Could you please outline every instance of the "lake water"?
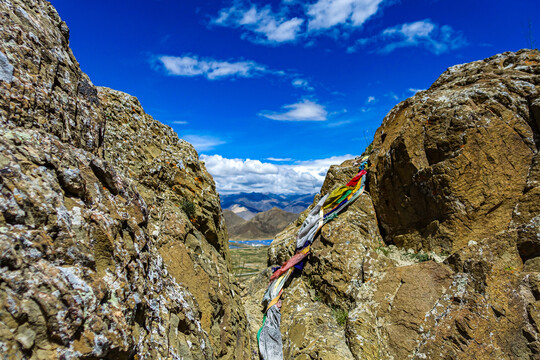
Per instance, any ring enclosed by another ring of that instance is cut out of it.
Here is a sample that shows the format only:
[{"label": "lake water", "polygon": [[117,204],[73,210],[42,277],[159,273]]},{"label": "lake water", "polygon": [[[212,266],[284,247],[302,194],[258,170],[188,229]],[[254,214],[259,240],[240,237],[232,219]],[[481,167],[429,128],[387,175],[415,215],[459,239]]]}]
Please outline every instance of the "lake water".
[{"label": "lake water", "polygon": [[261,246],[269,246],[273,239],[269,239],[265,240],[230,240],[229,243],[229,248],[232,249],[243,247],[247,245],[248,246],[258,247]]}]

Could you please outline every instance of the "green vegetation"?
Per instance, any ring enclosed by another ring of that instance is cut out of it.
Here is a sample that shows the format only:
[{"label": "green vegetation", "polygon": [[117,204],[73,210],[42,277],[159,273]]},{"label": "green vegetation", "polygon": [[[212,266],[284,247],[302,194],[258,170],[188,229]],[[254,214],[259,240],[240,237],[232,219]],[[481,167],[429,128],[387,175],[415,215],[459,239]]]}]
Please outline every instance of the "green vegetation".
[{"label": "green vegetation", "polygon": [[[340,308],[341,307],[325,304],[330,307],[333,316],[336,320],[339,325],[344,327],[347,321],[348,317],[348,311]],[[313,290],[314,294],[312,298],[314,302],[320,302],[324,303],[323,298],[321,294],[316,286],[314,286],[312,278],[307,277],[303,277],[305,283],[307,287]]]},{"label": "green vegetation", "polygon": [[333,308],[332,309],[332,313],[337,322],[340,326],[345,326],[346,323],[348,318],[348,311],[340,308],[339,307],[335,307]]},{"label": "green vegetation", "polygon": [[385,256],[389,256],[388,255],[390,251],[390,249],[388,247],[381,245],[376,248],[376,251],[385,255]]},{"label": "green vegetation", "polygon": [[313,301],[319,302],[323,302],[323,299],[320,293],[316,287],[314,286],[312,278],[303,276],[304,281],[307,287],[313,290]]},{"label": "green vegetation", "polygon": [[230,249],[231,261],[233,269],[233,274],[240,280],[245,280],[256,274],[266,268],[267,258],[267,246],[261,246],[255,247],[246,245],[236,244],[234,245],[239,247]]},{"label": "green vegetation", "polygon": [[364,153],[367,155],[371,154],[371,153],[373,149],[373,145],[372,143],[365,149]]},{"label": "green vegetation", "polygon": [[195,216],[196,211],[195,204],[192,202],[186,199],[184,199],[181,203],[181,207],[184,212],[190,220],[194,218]]},{"label": "green vegetation", "polygon": [[409,256],[419,262],[423,262],[427,261],[432,260],[432,257],[429,255],[425,253],[414,253],[412,254],[408,254]]}]

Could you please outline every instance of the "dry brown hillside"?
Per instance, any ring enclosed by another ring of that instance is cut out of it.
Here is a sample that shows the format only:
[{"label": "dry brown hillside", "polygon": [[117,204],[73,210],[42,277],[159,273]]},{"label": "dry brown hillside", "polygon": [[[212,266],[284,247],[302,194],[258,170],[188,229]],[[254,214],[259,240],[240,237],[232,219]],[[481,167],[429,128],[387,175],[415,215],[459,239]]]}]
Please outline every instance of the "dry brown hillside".
[{"label": "dry brown hillside", "polygon": [[[296,214],[288,212],[275,207],[267,211],[259,213],[249,220],[243,222],[239,222],[231,224],[227,222],[227,226],[229,234],[229,239],[234,240],[248,240],[271,239],[299,216]],[[227,217],[224,219],[227,221]]]}]

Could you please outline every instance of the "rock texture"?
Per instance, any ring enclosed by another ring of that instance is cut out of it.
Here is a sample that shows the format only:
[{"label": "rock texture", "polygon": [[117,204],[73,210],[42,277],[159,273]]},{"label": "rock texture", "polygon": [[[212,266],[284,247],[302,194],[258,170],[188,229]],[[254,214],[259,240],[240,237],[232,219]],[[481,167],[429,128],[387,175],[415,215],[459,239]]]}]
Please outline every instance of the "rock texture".
[{"label": "rock texture", "polygon": [[247,322],[238,290],[231,277],[226,229],[214,183],[192,146],[176,137],[173,131],[148,116],[134,97],[113,90],[95,87],[80,69],[68,45],[69,31],[48,1],[0,1],[1,28],[0,65],[0,343],[0,353],[8,359],[245,359],[252,354]]},{"label": "rock texture", "polygon": [[528,178],[537,150],[539,124],[537,106],[540,95],[540,55],[536,50],[496,55],[488,59],[451,67],[428,89],[397,105],[385,118],[374,139],[373,146],[375,150],[370,159],[372,166],[370,173],[371,190],[378,217],[387,239],[400,246],[449,251],[456,250],[466,245],[468,241],[486,237],[508,228],[520,199],[531,185]]},{"label": "rock texture", "polygon": [[68,142],[93,154],[98,154],[103,145],[104,118],[100,110],[97,91],[86,74],[82,72],[69,46],[69,30],[51,4],[45,1],[16,1],[6,0],[1,3],[0,14],[2,47],[0,51],[0,92],[1,100],[0,104],[1,126],[10,128],[19,127],[40,129],[57,136],[64,142]]},{"label": "rock texture", "polygon": [[[399,104],[388,115],[376,134],[370,159],[368,191],[334,220],[323,227],[302,275],[293,279],[283,293],[282,329],[285,359],[538,359],[540,355],[539,331],[540,271],[539,122],[540,54],[537,50],[497,55],[488,59],[450,68],[430,88]],[[296,234],[307,212],[303,212],[297,221],[277,235],[268,252],[268,266],[280,264],[293,254]],[[350,160],[329,170],[320,196],[345,183],[357,171]],[[268,269],[249,284],[251,293],[265,287],[262,280],[271,274]],[[251,322],[257,319],[257,304],[249,299],[246,304]],[[320,327],[325,327],[325,336],[321,336]]]},{"label": "rock texture", "polygon": [[145,113],[136,98],[124,93],[105,88],[97,88],[107,123],[104,141],[104,158],[122,173],[132,179],[145,202],[149,205],[148,231],[171,276],[191,292],[199,305],[202,329],[208,333],[216,358],[245,358],[249,353],[249,344],[246,340],[247,322],[237,288],[230,273],[230,265],[227,232],[214,182],[190,144],[178,138],[171,128],[163,125]]},{"label": "rock texture", "polygon": [[35,130],[3,129],[0,134],[1,167],[0,230],[0,251],[2,255],[0,273],[0,345],[4,354],[13,359],[90,358],[112,357],[125,360],[138,353],[141,358],[163,358],[170,354],[189,354],[195,358],[213,358],[213,351],[207,334],[202,331],[198,306],[191,294],[171,278],[147,231],[148,211],[145,202],[131,184],[107,163],[85,151],[62,142],[55,136]]}]

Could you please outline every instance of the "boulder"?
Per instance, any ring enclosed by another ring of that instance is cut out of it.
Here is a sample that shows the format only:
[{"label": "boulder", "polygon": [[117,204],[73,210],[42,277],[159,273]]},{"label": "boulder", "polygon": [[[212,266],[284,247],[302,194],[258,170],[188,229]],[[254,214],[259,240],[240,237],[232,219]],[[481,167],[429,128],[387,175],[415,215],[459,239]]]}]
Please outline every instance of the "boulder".
[{"label": "boulder", "polygon": [[414,351],[423,334],[423,326],[426,314],[430,312],[450,285],[452,281],[452,271],[445,266],[431,261],[411,265],[389,268],[382,279],[376,283],[376,289],[372,293],[368,304],[358,302],[350,315],[347,325],[347,339],[356,359],[407,359]]},{"label": "boulder", "polygon": [[535,116],[540,87],[540,53],[534,50],[506,53],[483,60],[451,67],[427,90],[421,92],[397,105],[385,118],[376,133],[373,144],[374,151],[370,158],[370,190],[385,239],[401,247],[452,252],[466,245],[468,241],[490,236],[509,227],[515,207],[526,188],[532,161],[537,152],[538,124]]},{"label": "boulder", "polygon": [[56,136],[31,129],[0,129],[1,188],[0,205],[0,283],[0,342],[8,358],[26,359],[85,358],[107,358],[128,359],[137,353],[141,359],[165,358],[169,353],[188,354],[195,359],[212,359],[214,351],[207,335],[201,327],[200,309],[193,295],[170,275],[147,230],[148,216],[147,205],[130,181],[117,173],[108,163],[84,150],[62,142]]}]

